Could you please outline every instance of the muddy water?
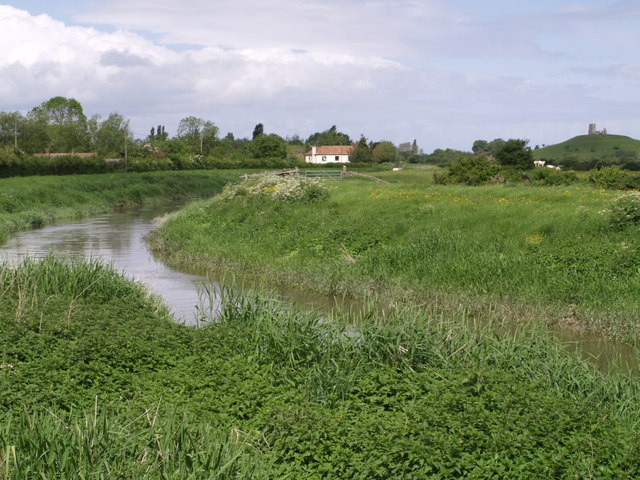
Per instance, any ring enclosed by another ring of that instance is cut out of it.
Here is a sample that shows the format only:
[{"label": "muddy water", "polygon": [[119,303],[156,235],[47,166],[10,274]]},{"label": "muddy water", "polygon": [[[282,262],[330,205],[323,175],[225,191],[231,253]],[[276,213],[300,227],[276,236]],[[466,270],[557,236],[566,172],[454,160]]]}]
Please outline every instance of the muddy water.
[{"label": "muddy water", "polygon": [[[171,268],[153,257],[142,238],[155,227],[153,219],[178,208],[178,205],[142,209],[131,212],[107,214],[92,218],[69,222],[14,234],[9,241],[0,246],[0,262],[18,263],[25,257],[40,258],[51,253],[80,258],[100,258],[128,276],[144,283],[153,292],[160,296],[172,311],[175,320],[188,324],[197,324],[198,312],[197,306],[201,304],[202,285],[206,283],[211,288],[219,287],[215,280],[204,276]],[[619,370],[640,374],[638,351],[629,346],[593,336],[570,331],[558,330],[553,333],[571,350],[579,350],[584,357],[605,369],[613,362]],[[281,297],[321,310],[334,309],[343,299],[329,298],[289,289],[278,292]],[[346,306],[356,310],[363,307],[354,304]]]},{"label": "muddy water", "polygon": [[[6,243],[0,246],[0,262],[19,263],[26,257],[38,259],[52,253],[72,258],[101,259],[126,275],[145,284],[152,292],[160,296],[169,307],[176,321],[190,325],[198,324],[198,307],[217,308],[217,305],[209,306],[209,297],[203,294],[203,285],[215,289],[219,287],[216,279],[191,272],[179,271],[154,258],[142,238],[155,227],[153,219],[177,209],[180,204],[142,209],[130,212],[112,213],[86,219],[66,222],[38,229],[15,233]],[[313,308],[323,309],[336,307],[336,300],[320,296],[306,295],[294,290],[283,290],[278,293],[283,298],[307,305]]]}]

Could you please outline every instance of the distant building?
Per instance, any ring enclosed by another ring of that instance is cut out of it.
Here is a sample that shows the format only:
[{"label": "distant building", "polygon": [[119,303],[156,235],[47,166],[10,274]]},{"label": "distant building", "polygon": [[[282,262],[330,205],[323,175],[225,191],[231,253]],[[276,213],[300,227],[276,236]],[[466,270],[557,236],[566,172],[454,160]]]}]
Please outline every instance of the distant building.
[{"label": "distant building", "polygon": [[607,133],[607,129],[605,128],[599,132],[596,128],[596,124],[594,123],[589,123],[588,135],[606,135]]},{"label": "distant building", "polygon": [[311,150],[305,154],[305,161],[308,163],[320,164],[327,163],[349,163],[349,156],[354,147],[351,145],[339,145],[335,146],[318,146],[320,147],[313,146]]}]

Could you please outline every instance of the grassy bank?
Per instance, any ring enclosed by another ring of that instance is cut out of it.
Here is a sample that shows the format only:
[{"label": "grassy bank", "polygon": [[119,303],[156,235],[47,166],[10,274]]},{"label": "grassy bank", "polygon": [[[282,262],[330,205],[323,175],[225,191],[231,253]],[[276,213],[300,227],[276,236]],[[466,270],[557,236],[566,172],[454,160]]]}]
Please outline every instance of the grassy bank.
[{"label": "grassy bank", "polygon": [[[539,330],[498,339],[488,326],[467,329],[463,318],[444,318],[408,311],[387,318],[338,316],[331,322],[319,322],[315,316],[258,296],[244,297],[225,291],[221,316],[198,330],[171,323],[164,308],[140,287],[99,264],[66,264],[49,257],[42,262],[0,267],[0,410],[4,419],[0,432],[0,478],[344,478],[636,478],[640,473],[637,421],[640,411],[638,380],[604,375],[566,352]],[[358,327],[358,334],[345,334],[345,322]]]},{"label": "grassy bank", "polygon": [[392,301],[435,304],[449,311],[464,307],[479,314],[488,311],[500,316],[566,324],[574,328],[592,330],[636,344],[640,341],[640,238],[637,226],[613,228],[601,212],[617,193],[585,186],[551,187],[493,185],[480,187],[447,186],[416,182],[417,174],[429,178],[430,172],[408,172],[408,182],[380,185],[358,180],[344,181],[332,187],[330,199],[322,203],[288,202],[252,195],[202,201],[191,205],[169,220],[151,239],[155,249],[177,264],[248,271],[272,281],[329,294],[359,296],[378,295]]},{"label": "grassy bank", "polygon": [[0,179],[0,243],[4,242],[11,232],[45,225],[64,218],[75,218],[157,202],[165,202],[174,199],[200,196],[220,191],[225,183],[238,177],[238,172],[230,171],[190,171],[186,172],[165,172],[131,173],[35,177]]}]

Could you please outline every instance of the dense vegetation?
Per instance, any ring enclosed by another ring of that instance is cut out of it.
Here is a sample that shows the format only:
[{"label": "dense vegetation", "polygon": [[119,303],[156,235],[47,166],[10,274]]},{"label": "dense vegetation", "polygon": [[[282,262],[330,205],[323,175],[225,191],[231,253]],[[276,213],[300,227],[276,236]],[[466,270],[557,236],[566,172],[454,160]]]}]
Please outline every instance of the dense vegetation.
[{"label": "dense vegetation", "polygon": [[474,188],[426,183],[431,171],[408,170],[404,172],[389,172],[385,178],[395,178],[398,183],[383,186],[356,180],[346,180],[333,187],[330,199],[323,204],[282,202],[263,196],[247,195],[228,199],[224,197],[194,203],[174,217],[152,239],[155,248],[173,262],[192,265],[220,266],[253,273],[287,285],[296,285],[324,293],[355,296],[380,295],[392,301],[436,302],[444,309],[454,310],[463,306],[473,311],[571,324],[639,344],[640,296],[629,292],[640,292],[640,238],[635,217],[639,199],[634,194],[616,208],[617,193],[584,184],[564,187],[494,185]]},{"label": "dense vegetation", "polygon": [[[297,135],[285,138],[273,133],[266,133],[262,123],[256,125],[251,138],[236,138],[232,132],[220,139],[218,126],[212,121],[192,116],[180,119],[175,136],[171,136],[164,125],[153,126],[145,138],[134,138],[128,120],[118,113],[112,113],[105,119],[99,115],[87,116],[81,104],[73,98],[55,97],[33,108],[25,115],[19,112],[0,112],[0,177],[35,175],[97,173],[116,171],[178,170],[236,168],[285,168],[305,166],[304,155],[313,145],[348,145],[354,143],[348,135],[338,131],[335,125],[325,131],[312,133],[305,142]],[[417,157],[418,149],[416,142],[396,148],[391,142],[367,140],[363,135],[358,143],[358,158],[353,157],[351,166],[370,166],[372,162],[390,162]]]},{"label": "dense vegetation", "polygon": [[534,157],[538,160],[545,160],[550,163],[559,164],[568,169],[587,170],[615,165],[631,170],[640,170],[640,141],[626,136],[606,134],[607,135],[586,135],[578,136],[561,143],[534,150]]},{"label": "dense vegetation", "polygon": [[0,180],[0,243],[4,242],[9,234],[15,231],[46,225],[63,218],[76,218],[108,211],[133,207],[152,202],[165,202],[174,199],[210,195],[220,191],[225,183],[238,178],[239,173],[231,171],[215,172],[195,171],[191,172],[165,172],[93,175],[56,176],[44,177],[14,178]]},{"label": "dense vegetation", "polygon": [[540,331],[501,336],[490,326],[470,328],[463,315],[448,318],[408,311],[385,317],[372,312],[360,319],[339,315],[330,322],[258,296],[239,297],[226,290],[218,320],[203,316],[204,328],[189,328],[170,322],[163,307],[140,287],[98,263],[66,264],[50,257],[41,263],[28,262],[16,268],[0,266],[0,440],[0,477],[4,479],[43,478],[179,479],[314,478],[369,479],[411,478],[637,478],[640,473],[638,425],[640,402],[637,380],[604,375],[570,355]]}]

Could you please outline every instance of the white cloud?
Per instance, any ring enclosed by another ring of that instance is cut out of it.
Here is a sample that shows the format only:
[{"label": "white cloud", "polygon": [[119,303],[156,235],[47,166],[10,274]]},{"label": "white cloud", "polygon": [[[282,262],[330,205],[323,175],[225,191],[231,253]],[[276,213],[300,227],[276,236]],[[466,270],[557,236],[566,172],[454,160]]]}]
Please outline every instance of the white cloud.
[{"label": "white cloud", "polygon": [[[475,138],[516,137],[531,138],[533,143],[552,143],[582,132],[575,126],[592,121],[614,125],[633,124],[637,103],[628,102],[638,84],[637,62],[621,58],[605,62],[585,49],[585,62],[574,52],[582,52],[584,37],[595,46],[598,40],[587,35],[598,16],[588,9],[569,17],[561,10],[527,18],[516,5],[509,15],[486,8],[480,22],[469,10],[455,9],[442,0],[350,1],[238,0],[232,2],[193,0],[187,3],[174,0],[103,0],[75,18],[95,26],[70,26],[44,15],[34,16],[14,7],[0,6],[0,80],[0,101],[4,109],[27,110],[56,94],[77,98],[89,113],[119,112],[130,118],[138,136],[146,135],[151,125],[164,124],[171,133],[180,119],[191,114],[214,121],[224,130],[247,136],[259,121],[272,133],[306,135],[333,125],[355,137],[360,135],[399,142],[415,139],[427,150],[439,147],[469,148]],[[608,78],[591,74],[616,62],[614,89]],[[618,4],[601,30],[613,29],[624,5]],[[624,26],[611,40],[633,38],[635,31]],[[550,36],[553,29],[569,32],[562,36]],[[556,139],[543,138],[552,131]]]}]

